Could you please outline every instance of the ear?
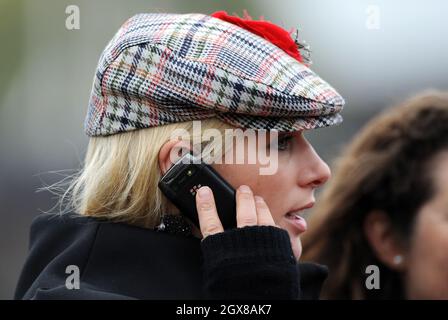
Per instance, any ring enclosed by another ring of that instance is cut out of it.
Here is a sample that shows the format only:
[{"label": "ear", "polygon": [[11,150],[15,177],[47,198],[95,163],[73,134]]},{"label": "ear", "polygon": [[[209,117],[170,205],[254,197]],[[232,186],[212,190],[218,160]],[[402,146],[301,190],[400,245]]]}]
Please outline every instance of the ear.
[{"label": "ear", "polygon": [[373,211],[368,213],[363,224],[364,233],[370,245],[376,256],[380,261],[393,270],[400,271],[406,271],[406,254],[405,249],[398,237],[398,236],[391,223],[390,219],[387,214],[381,211]]},{"label": "ear", "polygon": [[169,140],[160,148],[158,156],[159,169],[160,169],[162,175],[179,159],[184,155],[191,150],[190,145],[187,141],[175,140]]}]

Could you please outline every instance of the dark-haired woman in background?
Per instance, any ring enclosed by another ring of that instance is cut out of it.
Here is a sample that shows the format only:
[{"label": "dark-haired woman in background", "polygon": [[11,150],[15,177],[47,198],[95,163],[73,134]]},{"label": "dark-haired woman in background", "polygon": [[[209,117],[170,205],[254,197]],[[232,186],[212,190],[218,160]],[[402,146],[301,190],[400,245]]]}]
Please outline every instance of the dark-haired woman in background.
[{"label": "dark-haired woman in background", "polygon": [[[305,260],[317,261],[329,266],[330,274],[324,288],[323,297],[330,299],[448,299],[448,94],[435,92],[414,98],[372,120],[350,145],[340,159],[330,183],[310,220],[310,228],[303,240]],[[380,289],[366,289],[366,280],[369,275],[366,271],[368,265],[379,266]]]}]

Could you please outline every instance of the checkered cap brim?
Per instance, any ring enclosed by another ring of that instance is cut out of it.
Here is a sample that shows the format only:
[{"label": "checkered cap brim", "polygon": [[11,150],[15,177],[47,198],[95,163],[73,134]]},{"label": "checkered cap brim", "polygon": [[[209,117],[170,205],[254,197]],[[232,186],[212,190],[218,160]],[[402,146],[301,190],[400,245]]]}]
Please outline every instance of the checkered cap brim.
[{"label": "checkered cap brim", "polygon": [[236,127],[258,129],[275,129],[281,131],[297,131],[339,124],[342,120],[340,113],[345,100],[328,84],[307,67],[268,41],[240,27],[210,16],[199,14],[139,14],[129,19],[119,30],[102,53],[95,76],[87,114],[84,125],[86,134],[90,136],[108,135],[121,132],[179,122],[216,117]]}]

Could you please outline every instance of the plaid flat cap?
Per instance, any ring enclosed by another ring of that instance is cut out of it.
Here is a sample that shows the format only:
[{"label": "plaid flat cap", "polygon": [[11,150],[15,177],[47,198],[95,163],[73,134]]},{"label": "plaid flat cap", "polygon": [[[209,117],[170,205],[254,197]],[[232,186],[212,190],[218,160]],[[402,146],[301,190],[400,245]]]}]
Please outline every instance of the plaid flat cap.
[{"label": "plaid flat cap", "polygon": [[84,126],[87,136],[102,136],[172,123],[215,117],[236,127],[243,128],[275,130],[288,132],[328,126],[342,122],[341,112],[345,100],[328,84],[307,67],[267,40],[239,26],[211,16],[202,14],[138,14],[126,21],[107,45],[100,58],[95,76]]}]

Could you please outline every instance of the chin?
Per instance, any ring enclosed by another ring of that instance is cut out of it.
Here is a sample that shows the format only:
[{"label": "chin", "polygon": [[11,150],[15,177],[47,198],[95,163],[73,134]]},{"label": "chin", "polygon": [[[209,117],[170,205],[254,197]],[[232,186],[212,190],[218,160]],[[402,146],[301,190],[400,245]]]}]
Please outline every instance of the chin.
[{"label": "chin", "polygon": [[301,257],[302,251],[302,245],[300,237],[300,234],[304,232],[298,232],[295,227],[293,227],[290,223],[283,221],[278,222],[278,226],[288,232],[288,233],[290,240],[293,253],[297,261]]},{"label": "chin", "polygon": [[298,234],[287,229],[285,229],[288,233],[291,243],[291,248],[292,246],[293,253],[297,261],[301,257],[302,251],[302,245],[300,237]]},{"label": "chin", "polygon": [[296,237],[298,238],[291,238],[291,243],[293,252],[295,257],[297,261],[300,259],[302,252],[302,246],[300,238]]}]

